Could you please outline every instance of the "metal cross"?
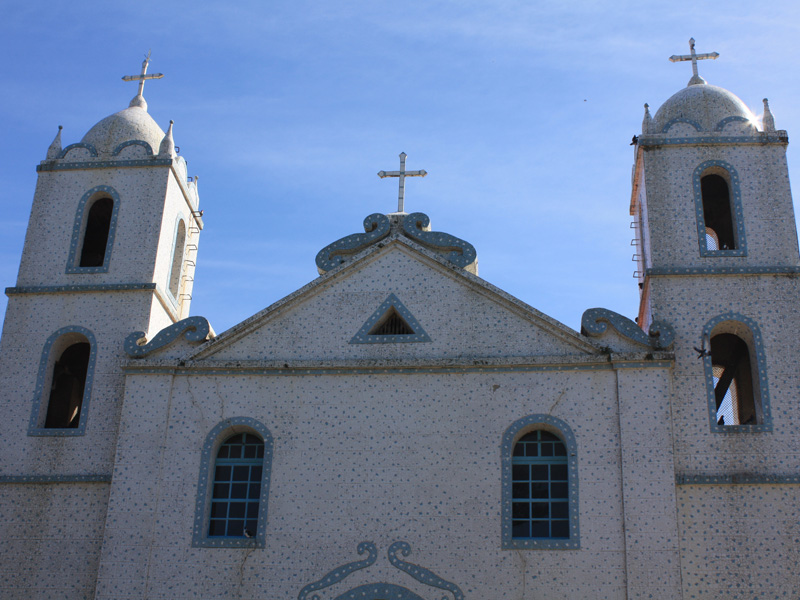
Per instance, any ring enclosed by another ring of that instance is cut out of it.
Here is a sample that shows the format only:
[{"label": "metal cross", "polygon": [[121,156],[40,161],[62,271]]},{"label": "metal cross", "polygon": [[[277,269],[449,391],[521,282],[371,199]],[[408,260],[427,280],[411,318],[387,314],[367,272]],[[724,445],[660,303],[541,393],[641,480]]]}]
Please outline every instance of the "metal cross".
[{"label": "metal cross", "polygon": [[377,173],[380,178],[393,177],[399,177],[398,213],[404,213],[404,195],[405,177],[424,177],[428,174],[425,170],[411,171],[406,171],[405,168],[406,153],[403,152],[399,155],[400,159],[400,171],[381,171]]},{"label": "metal cross", "polygon": [[159,79],[164,77],[162,73],[157,73],[148,75],[146,74],[150,59],[151,52],[149,50],[142,64],[141,73],[138,75],[123,76],[122,81],[139,81],[139,86],[137,96],[143,96],[143,89],[145,80],[154,79]]},{"label": "metal cross", "polygon": [[697,54],[695,50],[695,42],[694,38],[690,38],[689,42],[690,48],[690,55],[673,55],[668,58],[672,62],[691,61],[692,63],[693,77],[689,80],[689,85],[700,84],[706,83],[706,81],[698,74],[697,61],[705,59],[715,59],[720,55],[717,52]]}]

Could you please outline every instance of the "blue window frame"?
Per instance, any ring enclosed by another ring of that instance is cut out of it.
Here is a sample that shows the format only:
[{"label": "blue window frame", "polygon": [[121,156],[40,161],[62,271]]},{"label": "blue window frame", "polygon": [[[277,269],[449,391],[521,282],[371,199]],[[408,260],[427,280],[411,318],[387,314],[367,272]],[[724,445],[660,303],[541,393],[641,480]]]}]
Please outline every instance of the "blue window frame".
[{"label": "blue window frame", "polygon": [[273,444],[273,438],[268,428],[258,421],[249,417],[231,417],[217,424],[207,435],[202,449],[193,529],[192,546],[206,548],[265,547]]},{"label": "blue window frame", "polygon": [[569,538],[569,501],[567,452],[564,443],[554,434],[541,430],[535,430],[521,437],[514,446],[512,461],[512,538]]},{"label": "blue window frame", "polygon": [[575,437],[567,423],[551,415],[535,414],[516,420],[504,433],[501,445],[501,479],[502,491],[501,544],[503,549],[578,549],[580,544],[577,445]]},{"label": "blue window frame", "polygon": [[120,202],[120,197],[116,190],[109,186],[101,185],[88,190],[81,198],[77,207],[66,270],[66,274],[95,273],[105,273],[109,271],[111,252],[113,248]]},{"label": "blue window frame", "polygon": [[257,533],[264,453],[264,442],[253,434],[242,433],[228,438],[221,446],[217,455],[213,477],[212,495],[208,534],[209,537],[255,537]]}]

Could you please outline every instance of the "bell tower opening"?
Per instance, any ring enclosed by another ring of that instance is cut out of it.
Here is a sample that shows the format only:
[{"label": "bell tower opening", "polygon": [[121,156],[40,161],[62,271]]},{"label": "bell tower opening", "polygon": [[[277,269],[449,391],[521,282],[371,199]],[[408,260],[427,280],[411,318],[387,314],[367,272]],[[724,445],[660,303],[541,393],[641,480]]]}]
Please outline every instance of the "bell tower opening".
[{"label": "bell tower opening", "polygon": [[720,174],[710,173],[701,177],[701,191],[703,210],[703,216],[706,232],[706,248],[710,251],[737,249],[731,207],[729,186],[726,180]]},{"label": "bell tower opening", "polygon": [[88,212],[79,266],[84,267],[103,267],[113,211],[113,202],[111,198],[103,197],[94,202]]}]

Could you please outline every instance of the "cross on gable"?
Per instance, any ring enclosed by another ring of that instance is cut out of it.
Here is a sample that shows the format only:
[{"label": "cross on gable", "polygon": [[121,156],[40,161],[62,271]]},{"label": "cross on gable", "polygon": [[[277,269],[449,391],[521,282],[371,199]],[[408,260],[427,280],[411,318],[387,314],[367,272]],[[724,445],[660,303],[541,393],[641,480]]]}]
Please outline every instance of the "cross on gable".
[{"label": "cross on gable", "polygon": [[688,84],[689,86],[699,84],[705,84],[706,80],[699,76],[698,72],[697,63],[698,60],[709,59],[715,59],[720,55],[717,52],[697,54],[695,50],[695,42],[694,38],[690,38],[689,42],[690,48],[690,55],[673,55],[668,58],[672,62],[692,61],[692,65],[693,75]]},{"label": "cross on gable", "polygon": [[159,79],[164,77],[163,73],[146,74],[150,59],[151,52],[149,50],[142,64],[140,75],[130,75],[121,77],[123,81],[139,81],[138,93],[131,102],[129,106],[141,106],[147,108],[143,98],[143,89],[145,81],[151,79]]},{"label": "cross on gable", "polygon": [[428,174],[425,170],[411,171],[405,171],[405,165],[406,153],[403,152],[399,155],[400,159],[400,171],[381,171],[377,173],[380,178],[393,177],[399,177],[398,213],[404,213],[404,193],[405,177],[424,177]]}]

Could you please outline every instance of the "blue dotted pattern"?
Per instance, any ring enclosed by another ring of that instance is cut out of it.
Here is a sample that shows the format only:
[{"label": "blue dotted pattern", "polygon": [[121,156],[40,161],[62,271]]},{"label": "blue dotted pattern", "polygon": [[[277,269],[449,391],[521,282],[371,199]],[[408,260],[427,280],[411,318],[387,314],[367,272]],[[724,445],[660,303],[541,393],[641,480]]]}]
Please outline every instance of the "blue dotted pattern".
[{"label": "blue dotted pattern", "polygon": [[89,161],[83,162],[48,163],[36,165],[36,171],[41,172],[70,170],[84,170],[114,168],[140,167],[157,166],[168,166],[173,164],[173,159],[167,158],[158,158],[154,157],[150,159],[132,160]]},{"label": "blue dotted pattern", "polygon": [[194,316],[182,320],[161,330],[149,343],[139,344],[142,339],[146,339],[143,331],[134,332],[127,336],[124,343],[125,352],[130,356],[136,358],[141,358],[154,351],[165,347],[171,344],[184,334],[187,341],[194,342],[204,341],[210,333],[210,325],[206,318],[199,316]]},{"label": "blue dotted pattern", "polygon": [[92,144],[79,142],[71,144],[66,147],[58,154],[57,159],[61,159],[65,157],[72,150],[81,148],[86,149],[89,151],[90,156],[97,157],[98,153],[96,149]]},{"label": "blue dotted pattern", "polygon": [[643,135],[639,137],[638,145],[645,148],[652,147],[675,145],[728,145],[732,144],[743,145],[767,145],[771,144],[782,145],[788,144],[788,137],[785,132],[775,133],[764,133],[758,132],[751,136],[737,136],[703,135],[695,137],[685,137],[667,138],[660,134]]},{"label": "blue dotted pattern", "polygon": [[[76,213],[66,270],[66,274],[91,273],[108,273],[117,223],[120,201],[119,195],[112,186],[101,185],[88,190],[79,201]],[[84,231],[84,222],[88,215],[87,202],[94,196],[100,194],[109,196],[113,199],[113,204],[103,265],[95,267],[79,267],[80,254]]]},{"label": "blue dotted pattern", "polygon": [[324,247],[317,255],[315,261],[320,275],[324,273],[338,267],[346,262],[347,258],[387,236],[392,228],[388,217],[379,213],[373,213],[364,219],[363,225],[366,233],[353,234],[340,239],[335,242]]},{"label": "blue dotted pattern", "polygon": [[112,478],[111,474],[69,474],[67,475],[0,475],[0,483],[15,484],[39,484],[62,483],[110,483]]},{"label": "blue dotted pattern", "polygon": [[[368,554],[367,558],[360,561],[351,562],[336,568],[327,573],[324,577],[304,587],[298,595],[298,600],[307,600],[312,592],[331,586],[341,581],[354,572],[368,567],[375,563],[377,558],[377,549],[374,543],[370,542],[361,542],[357,548],[358,555]],[[318,600],[319,596],[315,593],[309,600]]]},{"label": "blue dotted pattern", "polygon": [[[373,584],[365,584],[337,596],[334,600],[424,600],[423,598],[404,587],[393,584],[385,583],[375,583]],[[311,600],[317,600],[316,597]]]},{"label": "blue dotted pattern", "polygon": [[[349,342],[351,344],[386,343],[430,342],[431,339],[414,316],[402,303],[393,292],[373,313]],[[415,333],[413,334],[381,335],[369,335],[369,331],[375,326],[375,324],[393,307]]]},{"label": "blue dotted pattern", "polygon": [[772,484],[778,485],[787,484],[800,484],[800,475],[782,475],[762,474],[756,475],[749,473],[744,473],[740,474],[716,475],[676,475],[676,485],[749,485]]},{"label": "blue dotted pattern", "polygon": [[124,291],[153,290],[157,287],[155,283],[132,283],[128,284],[109,284],[87,285],[36,286],[9,287],[4,290],[7,295],[26,294],[71,293],[77,293],[107,291]]},{"label": "blue dotted pattern", "polygon": [[[43,348],[38,371],[28,432],[28,436],[77,436],[85,434],[97,352],[97,345],[94,334],[86,328],[79,326],[67,326],[58,330],[47,339]],[[85,337],[90,345],[90,355],[88,363],[78,427],[74,428],[46,428],[42,427],[45,411],[43,404],[49,400],[49,396],[44,391],[50,387],[45,385],[50,379],[48,369],[52,347],[58,339],[69,333],[77,333]]]},{"label": "blue dotted pattern", "polygon": [[679,275],[694,276],[717,275],[746,275],[769,274],[781,274],[800,273],[800,267],[788,267],[772,266],[770,267],[682,267],[650,268],[646,269],[646,276],[658,276]]},{"label": "blue dotted pattern", "polygon": [[691,125],[695,130],[699,132],[703,130],[702,126],[696,121],[691,119],[683,118],[677,117],[679,118],[674,118],[667,122],[663,127],[661,133],[667,133],[672,126],[679,123],[683,123]]},{"label": "blue dotted pattern", "polygon": [[[693,188],[700,255],[706,257],[734,256],[738,257],[747,256],[747,245],[744,227],[744,220],[739,176],[735,168],[729,163],[719,160],[711,160],[701,163],[695,170],[693,176]],[[723,169],[729,174],[728,180],[730,191],[731,212],[733,220],[737,248],[726,250],[708,250],[706,243],[706,228],[704,219],[703,202],[701,187],[701,178],[706,171],[714,166]]]},{"label": "blue dotted pattern", "polygon": [[611,310],[600,308],[593,308],[585,311],[582,316],[581,325],[581,333],[591,337],[601,337],[607,330],[609,324],[619,333],[632,341],[658,349],[665,349],[673,345],[675,337],[675,332],[672,326],[664,322],[654,321],[651,325],[648,335],[633,321]]},{"label": "blue dotted pattern", "polygon": [[464,595],[458,586],[453,583],[443,579],[428,569],[405,561],[397,557],[399,552],[404,556],[409,556],[411,552],[411,547],[406,541],[397,541],[390,546],[387,553],[390,563],[394,566],[410,575],[418,581],[428,586],[446,590],[452,593],[455,600],[464,600]]},{"label": "blue dotted pattern", "polygon": [[[247,417],[234,417],[225,420],[213,428],[207,436],[201,452],[201,463],[198,483],[192,543],[192,547],[223,548],[256,547],[265,548],[269,491],[271,476],[271,468],[273,453],[273,438],[268,428],[255,419]],[[244,432],[253,432],[264,441],[264,458],[257,532],[253,538],[228,538],[208,537],[208,532],[211,497],[209,486],[212,475],[212,470],[219,447],[229,436]]]},{"label": "blue dotted pattern", "polygon": [[719,121],[715,127],[715,131],[719,132],[723,131],[728,124],[732,122],[741,122],[750,124],[753,130],[753,133],[757,133],[757,129],[753,126],[751,121],[744,117],[736,115],[734,115],[725,118]]},{"label": "blue dotted pattern", "polygon": [[426,214],[419,212],[408,214],[402,221],[402,229],[405,234],[422,245],[438,252],[446,251],[445,259],[459,267],[464,268],[474,263],[477,259],[477,252],[473,245],[457,237],[447,233],[426,231],[430,225],[430,219]]},{"label": "blue dotted pattern", "polygon": [[[580,545],[578,477],[577,443],[574,434],[566,422],[550,415],[534,414],[515,421],[504,433],[501,444],[501,503],[501,545],[503,549],[578,549]],[[566,444],[568,459],[569,509],[570,527],[570,539],[521,539],[512,537],[512,455],[515,441],[527,433],[537,429],[544,429],[558,436]]]},{"label": "blue dotted pattern", "polygon": [[761,417],[760,422],[756,424],[734,425],[718,425],[716,415],[716,400],[714,388],[712,356],[703,356],[703,362],[711,432],[716,433],[764,432],[772,431],[772,424],[769,397],[766,358],[760,329],[754,320],[742,314],[731,312],[714,317],[704,327],[702,337],[706,348],[710,348],[710,339],[712,331],[719,325],[726,322],[735,322],[743,324],[751,331],[756,361],[758,388],[757,402],[760,399]]}]

